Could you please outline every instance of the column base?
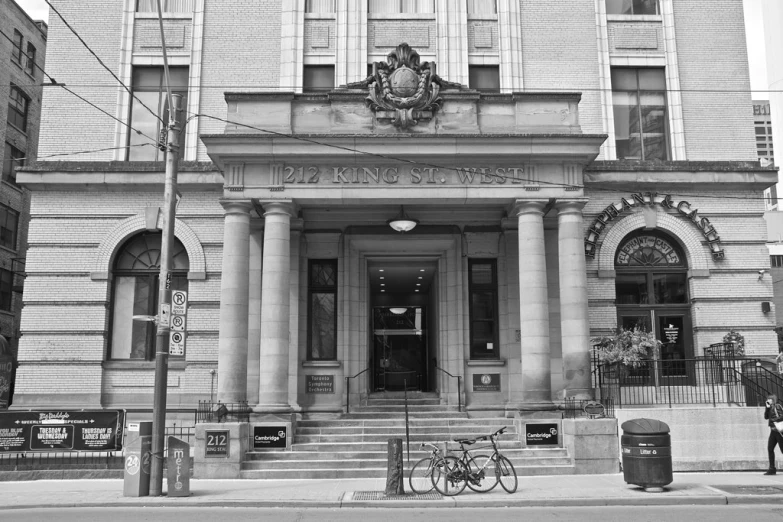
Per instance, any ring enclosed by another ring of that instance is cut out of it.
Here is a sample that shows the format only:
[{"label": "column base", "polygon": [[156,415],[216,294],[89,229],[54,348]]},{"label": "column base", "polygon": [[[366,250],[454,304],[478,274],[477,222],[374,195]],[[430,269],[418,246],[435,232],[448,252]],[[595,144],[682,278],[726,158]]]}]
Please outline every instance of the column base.
[{"label": "column base", "polygon": [[289,414],[294,412],[294,408],[288,404],[258,404],[252,407],[253,413],[260,414]]}]

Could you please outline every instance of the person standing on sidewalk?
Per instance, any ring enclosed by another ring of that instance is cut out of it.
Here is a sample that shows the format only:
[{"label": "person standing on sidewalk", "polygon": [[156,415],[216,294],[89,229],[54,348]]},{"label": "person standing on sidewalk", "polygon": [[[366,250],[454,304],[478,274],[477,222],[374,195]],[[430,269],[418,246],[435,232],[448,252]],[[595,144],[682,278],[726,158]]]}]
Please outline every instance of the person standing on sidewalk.
[{"label": "person standing on sidewalk", "polygon": [[776,395],[771,394],[767,397],[764,418],[768,420],[768,424],[770,428],[770,433],[768,443],[769,469],[763,474],[768,475],[776,475],[775,456],[775,447],[778,446],[783,454],[783,434],[776,429],[774,422],[783,421],[783,405],[779,404]]}]

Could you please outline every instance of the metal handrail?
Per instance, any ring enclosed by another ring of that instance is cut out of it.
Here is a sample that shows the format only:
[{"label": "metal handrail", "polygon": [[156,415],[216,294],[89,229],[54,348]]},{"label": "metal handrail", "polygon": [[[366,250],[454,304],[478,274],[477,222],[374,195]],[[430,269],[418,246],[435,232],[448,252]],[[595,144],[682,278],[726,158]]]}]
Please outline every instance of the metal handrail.
[{"label": "metal handrail", "polygon": [[407,394],[407,380],[404,380],[404,404],[405,422],[406,442],[407,458],[407,462],[410,463],[410,444],[409,421],[408,401]]},{"label": "metal handrail", "polygon": [[352,376],[346,377],[345,376],[346,399],[346,414],[350,413],[349,406],[350,408],[350,380],[358,377],[364,373],[370,370],[370,367],[369,367]]},{"label": "metal handrail", "polygon": [[461,381],[462,377],[453,375],[449,372],[443,369],[436,365],[435,369],[440,371],[444,373],[450,377],[457,379],[458,395],[458,412],[461,412]]}]

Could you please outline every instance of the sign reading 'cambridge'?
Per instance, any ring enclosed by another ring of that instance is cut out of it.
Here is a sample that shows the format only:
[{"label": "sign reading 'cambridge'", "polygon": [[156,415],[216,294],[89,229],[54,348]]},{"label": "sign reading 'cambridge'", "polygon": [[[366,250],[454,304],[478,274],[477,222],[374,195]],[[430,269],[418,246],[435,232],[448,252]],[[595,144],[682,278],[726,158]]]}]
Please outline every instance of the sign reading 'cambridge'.
[{"label": "sign reading 'cambridge'", "polygon": [[415,167],[362,167],[290,166],[276,164],[271,166],[271,185],[298,184],[381,184],[390,185],[403,184],[424,185],[429,184],[460,185],[521,184],[530,182],[524,176],[525,169],[521,167],[471,167],[459,168]]},{"label": "sign reading 'cambridge'", "polygon": [[86,451],[107,451],[120,450],[122,446],[122,431],[124,423],[124,411],[50,411],[46,412],[0,412],[0,451],[42,451],[63,450]]}]

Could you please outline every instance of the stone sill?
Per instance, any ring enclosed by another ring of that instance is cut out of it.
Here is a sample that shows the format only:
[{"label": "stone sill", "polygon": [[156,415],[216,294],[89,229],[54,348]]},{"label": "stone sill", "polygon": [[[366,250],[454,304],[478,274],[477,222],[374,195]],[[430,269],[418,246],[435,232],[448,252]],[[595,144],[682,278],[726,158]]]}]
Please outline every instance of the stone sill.
[{"label": "stone sill", "polygon": [[467,360],[467,367],[502,367],[506,366],[506,359],[478,359],[476,360]]},{"label": "stone sill", "polygon": [[663,15],[633,15],[611,14],[607,14],[606,17],[608,22],[663,22]]},{"label": "stone sill", "polygon": [[[155,370],[156,361],[138,360],[109,360],[102,363],[103,368],[107,370]],[[168,365],[168,369],[175,370],[184,370],[186,367],[186,361],[183,359],[169,359]]]},{"label": "stone sill", "polygon": [[338,368],[342,366],[342,362],[337,360],[330,360],[322,361],[316,360],[310,361],[306,360],[302,362],[302,367],[307,368]]}]

